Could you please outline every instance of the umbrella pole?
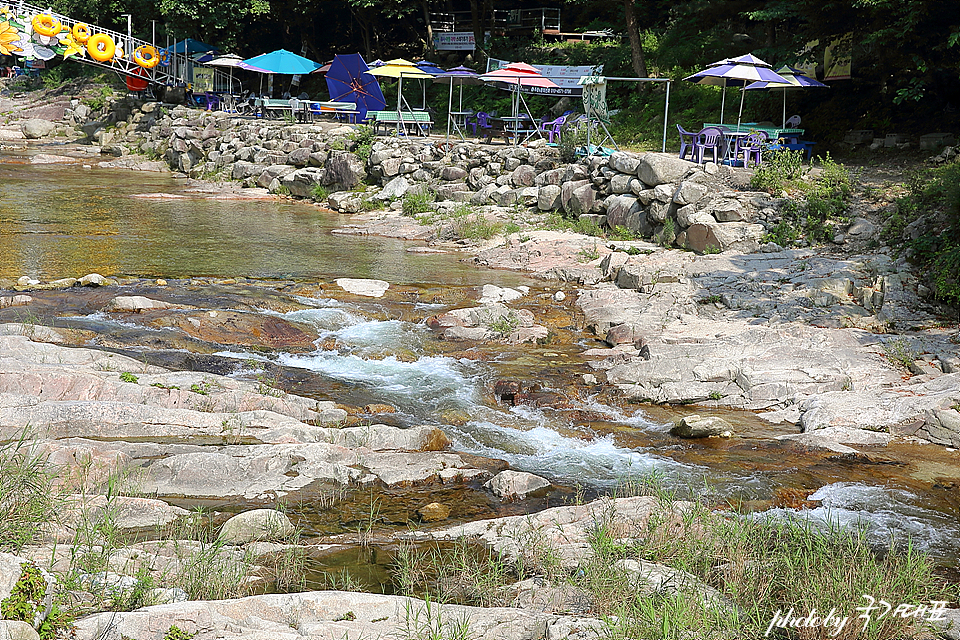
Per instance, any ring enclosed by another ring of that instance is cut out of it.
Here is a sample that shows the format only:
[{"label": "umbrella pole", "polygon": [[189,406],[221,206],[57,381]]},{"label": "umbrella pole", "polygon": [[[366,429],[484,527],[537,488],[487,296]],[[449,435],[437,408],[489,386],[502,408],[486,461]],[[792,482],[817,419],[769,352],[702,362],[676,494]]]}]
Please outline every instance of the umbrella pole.
[{"label": "umbrella pole", "polygon": [[720,120],[719,124],[723,125],[723,118],[725,107],[725,103],[726,81],[725,77],[722,90],[722,96],[721,113]]},{"label": "umbrella pole", "polygon": [[787,91],[785,87],[783,90],[783,119],[782,128],[786,128],[786,97]]},{"label": "umbrella pole", "polygon": [[449,143],[451,125],[452,113],[451,115],[452,107],[452,89],[453,81],[452,78],[449,86],[448,109],[447,127],[446,136],[446,142]]},{"label": "umbrella pole", "polygon": [[399,135],[403,126],[403,119],[401,107],[402,87],[402,72],[398,77],[398,92],[397,105],[398,119],[397,130]]},{"label": "umbrella pole", "polygon": [[738,115],[738,119],[737,130],[738,134],[740,132],[740,128],[742,116],[742,111],[744,102],[745,90],[741,88],[741,98],[740,109]]}]

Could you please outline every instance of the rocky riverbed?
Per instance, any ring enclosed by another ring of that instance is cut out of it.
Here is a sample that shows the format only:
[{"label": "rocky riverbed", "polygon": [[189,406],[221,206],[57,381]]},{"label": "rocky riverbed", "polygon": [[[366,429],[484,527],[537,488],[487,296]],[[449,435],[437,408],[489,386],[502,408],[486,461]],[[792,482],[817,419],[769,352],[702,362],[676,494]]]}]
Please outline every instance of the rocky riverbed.
[{"label": "rocky riverbed", "polygon": [[[344,128],[272,124],[160,107],[110,111],[119,127],[92,126],[94,115],[63,104],[56,127],[4,127],[4,144],[21,145],[17,133],[42,140],[86,126],[87,145],[64,146],[31,160],[193,173],[197,178],[221,170],[242,181],[215,188],[198,182],[193,192],[220,197],[271,198],[270,191],[308,197],[324,186],[327,206],[355,214],[341,234],[380,234],[417,240],[420,251],[457,251],[481,266],[524,271],[546,280],[543,291],[490,287],[474,291],[471,299],[412,313],[443,341],[436,349],[461,356],[554,343],[577,358],[562,374],[567,384],[656,405],[693,406],[681,413],[708,415],[731,409],[756,411],[783,444],[822,460],[837,456],[883,463],[898,445],[949,453],[960,445],[960,363],[958,326],[927,300],[909,264],[878,243],[876,211],[887,203],[857,200],[853,222],[831,246],[785,248],[761,243],[763,231],[778,221],[777,198],[742,191],[744,176],[655,154],[626,154],[564,166],[552,149],[378,141],[365,165],[344,149],[352,133]],[[108,558],[85,566],[86,581],[70,592],[92,612],[77,622],[76,638],[163,638],[173,624],[198,637],[421,637],[413,626],[469,618],[472,637],[587,638],[603,630],[595,602],[576,605],[578,595],[543,591],[551,584],[517,584],[512,608],[470,608],[392,596],[329,591],[186,603],[190,559],[208,553],[249,579],[252,590],[276,588],[284,551],[297,546],[317,560],[376,535],[396,542],[395,530],[375,531],[377,523],[424,528],[414,539],[468,539],[513,560],[524,531],[535,530],[571,575],[590,563],[589,527],[602,514],[627,531],[674,510],[647,497],[552,508],[529,520],[516,515],[573,500],[573,488],[507,469],[502,459],[458,453],[438,425],[392,424],[390,406],[355,406],[331,393],[288,393],[290,380],[257,358],[226,359],[225,352],[278,354],[342,348],[325,342],[316,326],[288,317],[320,293],[341,300],[379,300],[402,295],[390,282],[351,278],[295,286],[244,307],[237,299],[198,304],[193,283],[159,283],[89,276],[40,283],[28,274],[2,274],[0,345],[0,433],[12,443],[23,435],[59,470],[55,485],[72,507],[3,566],[8,591],[20,579],[25,559],[55,574],[77,574],[76,551]],[[661,238],[661,242],[615,241],[541,228],[551,210]],[[501,402],[564,408],[564,394],[518,379],[490,390]],[[494,240],[465,242],[453,233],[451,211],[472,202],[471,217],[505,225]],[[23,322],[24,318],[51,315],[102,314],[132,329],[100,333],[93,324]],[[202,526],[220,533],[218,545],[179,537],[197,505],[211,509]],[[301,512],[280,513],[294,503],[327,512],[302,543],[291,542],[292,520],[308,521]],[[738,440],[729,423],[687,419],[690,437]],[[136,604],[162,603],[132,612],[98,614],[147,584],[166,586]],[[428,219],[402,215],[402,197],[412,190],[434,193]],[[960,466],[949,462],[926,466],[928,487],[956,487]],[[654,591],[664,580],[684,583],[663,566],[634,571]],[[102,535],[104,520],[121,535],[114,546],[82,537]],[[668,220],[686,251],[662,246]],[[164,156],[165,163],[127,154],[129,148]],[[371,517],[375,489],[387,518]],[[354,192],[364,177],[377,186]],[[698,582],[692,593],[712,593]]]}]

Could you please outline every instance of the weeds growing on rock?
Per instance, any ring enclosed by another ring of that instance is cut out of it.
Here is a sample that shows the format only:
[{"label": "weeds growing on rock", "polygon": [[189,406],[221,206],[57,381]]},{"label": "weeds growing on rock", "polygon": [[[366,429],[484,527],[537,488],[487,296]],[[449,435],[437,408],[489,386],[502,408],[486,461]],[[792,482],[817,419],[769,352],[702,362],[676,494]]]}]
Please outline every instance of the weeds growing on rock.
[{"label": "weeds growing on rock", "polygon": [[32,442],[27,439],[27,429],[16,440],[0,445],[0,550],[15,553],[19,552],[24,546],[36,540],[40,533],[41,526],[54,518],[57,508],[57,499],[54,487],[54,474],[48,466],[46,455]]},{"label": "weeds growing on rock", "polygon": [[432,211],[433,194],[429,191],[424,189],[413,189],[404,194],[402,201],[402,214],[405,216],[415,216],[424,213],[428,213]]}]

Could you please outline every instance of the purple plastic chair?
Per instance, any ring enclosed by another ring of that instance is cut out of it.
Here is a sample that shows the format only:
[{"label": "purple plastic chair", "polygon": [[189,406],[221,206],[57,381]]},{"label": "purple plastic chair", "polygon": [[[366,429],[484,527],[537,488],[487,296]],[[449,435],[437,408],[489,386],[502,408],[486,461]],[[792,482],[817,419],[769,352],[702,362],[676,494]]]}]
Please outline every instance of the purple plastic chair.
[{"label": "purple plastic chair", "polygon": [[751,133],[745,137],[738,139],[736,155],[738,159],[742,155],[745,169],[749,164],[749,160],[753,159],[756,166],[762,163],[762,151],[768,139],[767,134],[761,131]]},{"label": "purple plastic chair", "polygon": [[472,128],[474,136],[478,136],[478,127],[481,129],[491,129],[492,125],[489,121],[490,116],[485,112],[478,112],[468,123]]},{"label": "purple plastic chair", "polygon": [[552,121],[544,122],[540,125],[540,130],[548,134],[548,143],[553,143],[555,135],[559,142],[561,128],[566,121],[566,116],[563,115]]},{"label": "purple plastic chair", "polygon": [[220,100],[218,95],[210,92],[205,92],[204,96],[206,104],[206,110],[212,111],[219,109]]},{"label": "purple plastic chair", "polygon": [[713,155],[713,162],[717,163],[723,154],[724,148],[724,138],[723,133],[718,127],[708,127],[701,130],[696,136],[694,140],[693,153],[695,160],[698,164],[704,162],[704,155],[706,150],[711,150]]},{"label": "purple plastic chair", "polygon": [[680,135],[681,148],[679,154],[679,159],[684,159],[689,151],[692,157],[697,133],[685,130],[681,125],[677,124],[678,131]]}]

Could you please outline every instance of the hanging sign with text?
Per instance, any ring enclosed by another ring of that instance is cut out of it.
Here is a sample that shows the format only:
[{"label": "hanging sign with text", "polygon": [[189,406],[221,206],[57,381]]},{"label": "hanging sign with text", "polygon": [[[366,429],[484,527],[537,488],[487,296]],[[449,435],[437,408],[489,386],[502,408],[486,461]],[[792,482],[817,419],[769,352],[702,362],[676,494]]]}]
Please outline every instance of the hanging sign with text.
[{"label": "hanging sign with text", "polygon": [[[555,83],[558,87],[533,87],[525,86],[521,88],[521,92],[531,94],[565,96],[582,96],[582,87],[577,84],[582,76],[593,76],[602,74],[603,65],[591,66],[557,65],[538,65],[533,65],[542,75]],[[486,69],[488,73],[510,64],[510,61],[494,59],[490,58]]]}]

